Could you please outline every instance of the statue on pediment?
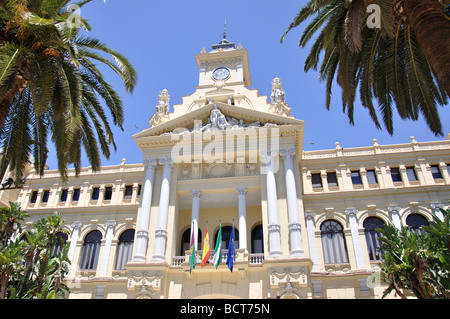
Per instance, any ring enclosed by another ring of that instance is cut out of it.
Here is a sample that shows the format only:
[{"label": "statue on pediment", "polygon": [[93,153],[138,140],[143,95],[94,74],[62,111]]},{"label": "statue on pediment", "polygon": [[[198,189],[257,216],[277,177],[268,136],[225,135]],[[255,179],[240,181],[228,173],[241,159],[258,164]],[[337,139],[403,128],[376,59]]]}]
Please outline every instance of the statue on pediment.
[{"label": "statue on pediment", "polygon": [[160,93],[157,104],[155,108],[155,113],[150,120],[150,127],[153,127],[161,123],[166,122],[169,118],[169,113],[170,103],[169,105],[170,96],[167,89],[163,89]]},{"label": "statue on pediment", "polygon": [[277,77],[275,77],[272,82],[271,105],[270,103],[269,113],[286,116],[290,116],[290,113],[291,109],[285,101],[285,93],[282,87],[282,85],[281,80]]},{"label": "statue on pediment", "polygon": [[172,132],[167,132],[160,134],[163,135],[193,133],[212,132],[216,131],[231,130],[256,127],[270,127],[277,126],[277,124],[268,122],[266,123],[262,123],[259,121],[249,123],[245,123],[243,119],[238,119],[230,117],[227,117],[215,106],[207,120],[207,124],[204,124],[200,121],[194,121],[194,126],[191,128],[178,128]]},{"label": "statue on pediment", "polygon": [[168,93],[167,89],[163,89],[165,90],[161,91],[159,97],[158,102],[156,106],[156,113],[160,113],[163,115],[167,115],[169,112],[169,104],[170,96]]}]

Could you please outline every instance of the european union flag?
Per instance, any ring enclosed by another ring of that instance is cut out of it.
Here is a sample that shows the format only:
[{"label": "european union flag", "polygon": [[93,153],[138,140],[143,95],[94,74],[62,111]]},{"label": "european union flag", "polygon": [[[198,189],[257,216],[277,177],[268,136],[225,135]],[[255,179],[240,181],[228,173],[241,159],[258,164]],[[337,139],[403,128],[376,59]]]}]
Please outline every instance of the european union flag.
[{"label": "european union flag", "polygon": [[233,271],[234,255],[234,221],[233,219],[232,229],[229,241],[228,252],[226,263],[231,272]]}]

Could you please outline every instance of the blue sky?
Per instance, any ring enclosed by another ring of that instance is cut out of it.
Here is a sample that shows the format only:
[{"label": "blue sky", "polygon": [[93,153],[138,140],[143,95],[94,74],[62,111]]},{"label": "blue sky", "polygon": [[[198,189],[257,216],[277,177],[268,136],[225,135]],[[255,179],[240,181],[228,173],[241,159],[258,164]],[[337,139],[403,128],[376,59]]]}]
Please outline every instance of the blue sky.
[{"label": "blue sky", "polygon": [[[102,165],[117,165],[125,157],[128,163],[140,163],[144,157],[131,136],[149,127],[149,121],[154,112],[159,92],[165,88],[169,91],[171,107],[182,102],[182,96],[191,95],[198,83],[198,69],[194,56],[204,48],[209,51],[212,44],[218,43],[221,39],[225,19],[227,23],[227,37],[230,42],[240,43],[247,50],[253,89],[259,89],[259,95],[271,95],[271,80],[275,77],[281,78],[286,96],[286,101],[292,109],[291,115],[305,121],[304,150],[333,149],[337,140],[343,148],[370,146],[374,137],[381,144],[409,143],[412,135],[419,141],[443,140],[450,131],[450,109],[446,106],[439,109],[445,137],[434,137],[422,119],[416,122],[402,120],[396,115],[394,121],[395,135],[391,136],[384,130],[377,130],[366,111],[357,100],[355,104],[355,126],[349,125],[347,115],[342,112],[340,88],[335,83],[330,112],[325,109],[325,83],[319,82],[317,71],[303,72],[303,64],[310,47],[298,48],[298,41],[304,25],[292,30],[281,44],[281,37],[305,1],[231,0],[226,1],[202,0],[183,1],[111,0],[105,3],[101,0],[95,0],[83,7],[81,14],[90,22],[92,29],[88,36],[97,38],[126,56],[138,71],[138,82],[133,94],[126,94],[119,77],[105,70],[105,76],[121,95],[125,106],[124,132],[117,128],[114,132],[118,151],[112,153],[110,160],[102,159]],[[49,154],[48,163],[51,169],[57,169],[56,155],[52,149]],[[90,165],[84,156],[83,167]]]}]

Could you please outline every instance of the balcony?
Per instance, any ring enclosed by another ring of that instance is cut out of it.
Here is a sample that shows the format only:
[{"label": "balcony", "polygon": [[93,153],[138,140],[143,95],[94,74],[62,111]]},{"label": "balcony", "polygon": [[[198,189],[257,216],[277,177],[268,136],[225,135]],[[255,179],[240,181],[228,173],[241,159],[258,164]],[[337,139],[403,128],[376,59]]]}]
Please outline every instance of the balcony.
[{"label": "balcony", "polygon": [[[251,265],[262,265],[264,258],[264,253],[255,253],[246,255],[237,251],[235,253],[234,260],[239,262],[242,261],[247,261]],[[177,267],[181,267],[183,263],[189,264],[190,251],[186,251],[185,256],[173,256],[172,266]],[[228,255],[228,250],[221,250],[221,264],[226,262]],[[202,258],[202,250],[196,252],[196,264],[201,264]],[[211,251],[210,257],[208,260],[208,264],[213,264],[213,251]]]}]

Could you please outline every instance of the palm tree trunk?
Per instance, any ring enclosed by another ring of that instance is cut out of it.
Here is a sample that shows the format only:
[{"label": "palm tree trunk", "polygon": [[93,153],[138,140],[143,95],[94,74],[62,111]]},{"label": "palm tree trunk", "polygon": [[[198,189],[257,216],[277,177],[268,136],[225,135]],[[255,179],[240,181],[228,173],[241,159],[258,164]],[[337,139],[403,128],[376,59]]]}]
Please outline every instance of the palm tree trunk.
[{"label": "palm tree trunk", "polygon": [[446,19],[443,6],[438,0],[403,0],[403,8],[409,23],[412,27],[420,45],[429,63],[430,64],[439,83],[450,97],[450,22]]},{"label": "palm tree trunk", "polygon": [[18,70],[15,76],[14,82],[10,89],[0,100],[0,128],[2,128],[5,122],[10,110],[12,102],[15,96],[21,91],[25,89],[28,85],[28,78],[27,73],[28,67],[28,63],[25,61]]}]

